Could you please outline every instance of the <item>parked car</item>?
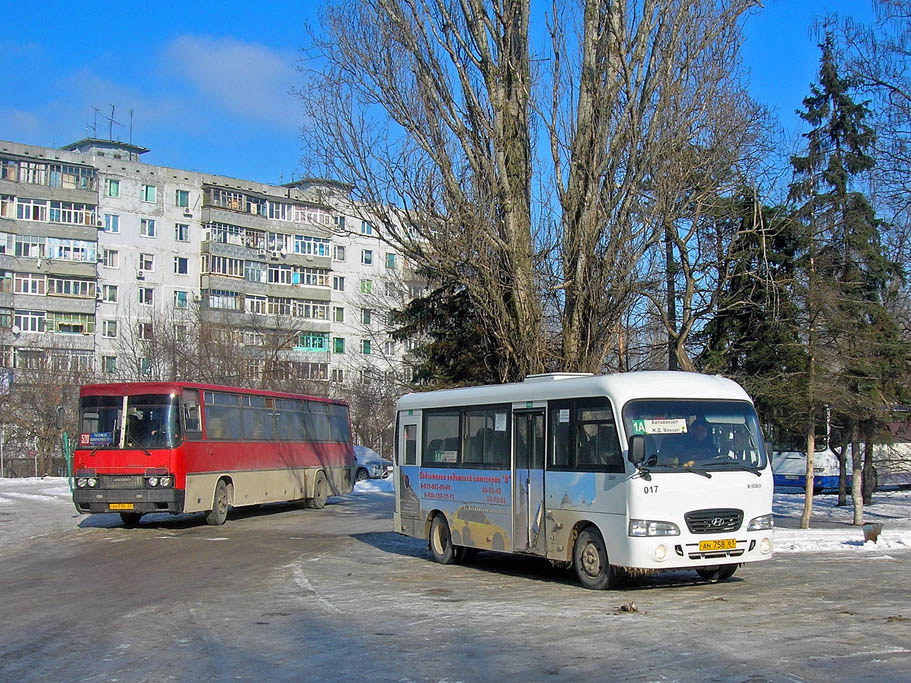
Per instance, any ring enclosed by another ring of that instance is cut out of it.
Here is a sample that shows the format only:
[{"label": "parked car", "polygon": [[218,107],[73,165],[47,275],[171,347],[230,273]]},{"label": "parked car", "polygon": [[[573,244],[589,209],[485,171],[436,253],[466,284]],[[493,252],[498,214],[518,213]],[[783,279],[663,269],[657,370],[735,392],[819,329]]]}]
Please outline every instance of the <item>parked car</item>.
[{"label": "parked car", "polygon": [[356,445],[353,447],[357,466],[355,481],[363,481],[369,479],[387,478],[391,474],[393,465],[391,461],[384,459],[373,450],[364,446]]}]

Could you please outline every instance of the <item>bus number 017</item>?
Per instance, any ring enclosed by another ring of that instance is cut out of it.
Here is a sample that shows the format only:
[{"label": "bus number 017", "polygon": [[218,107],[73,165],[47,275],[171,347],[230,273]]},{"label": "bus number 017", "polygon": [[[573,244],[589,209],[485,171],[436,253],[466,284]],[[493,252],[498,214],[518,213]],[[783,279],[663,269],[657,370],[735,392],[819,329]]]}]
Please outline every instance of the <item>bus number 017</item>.
[{"label": "bus number 017", "polygon": [[658,491],[658,485],[651,485],[647,486],[643,486],[645,487],[643,489],[645,494],[653,493],[657,493]]}]

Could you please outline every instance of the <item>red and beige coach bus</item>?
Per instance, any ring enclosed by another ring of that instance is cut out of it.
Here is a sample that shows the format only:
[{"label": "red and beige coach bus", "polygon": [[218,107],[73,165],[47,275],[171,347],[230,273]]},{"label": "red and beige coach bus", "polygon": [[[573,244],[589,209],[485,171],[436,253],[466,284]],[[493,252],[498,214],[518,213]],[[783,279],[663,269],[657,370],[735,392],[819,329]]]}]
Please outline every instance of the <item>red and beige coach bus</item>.
[{"label": "red and beige coach bus", "polygon": [[347,494],[353,489],[355,462],[351,440],[348,406],[345,402],[316,397],[185,382],[138,382],[86,385],[80,390],[79,437],[74,456],[74,502],[80,513],[120,513],[125,525],[136,525],[143,514],[156,512],[181,513],[204,512],[209,525],[224,524],[229,507],[299,500],[314,508],[323,508],[329,495]]}]

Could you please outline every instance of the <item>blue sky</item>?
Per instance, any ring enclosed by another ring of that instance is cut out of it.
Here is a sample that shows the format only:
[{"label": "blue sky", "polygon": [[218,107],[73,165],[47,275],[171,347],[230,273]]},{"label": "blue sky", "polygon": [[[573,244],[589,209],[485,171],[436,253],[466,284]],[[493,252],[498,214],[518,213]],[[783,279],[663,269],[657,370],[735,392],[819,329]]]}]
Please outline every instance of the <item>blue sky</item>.
[{"label": "blue sky", "polygon": [[[55,148],[94,134],[107,139],[111,127],[106,118],[114,104],[113,138],[130,140],[130,108],[133,112],[131,142],[150,148],[144,162],[273,183],[286,182],[300,174],[302,108],[290,89],[303,85],[297,66],[308,36],[305,25],[316,20],[318,2],[252,3],[223,0],[216,2],[101,3],[93,0],[31,3],[19,1],[4,6],[4,67],[0,74],[0,91],[7,93],[0,105],[0,138]],[[751,93],[780,116],[784,130],[792,138],[800,133],[800,122],[795,113],[817,73],[819,52],[809,28],[814,18],[832,12],[869,22],[872,12],[869,0],[766,0],[764,8],[748,19],[745,27],[744,64],[749,71]]]}]

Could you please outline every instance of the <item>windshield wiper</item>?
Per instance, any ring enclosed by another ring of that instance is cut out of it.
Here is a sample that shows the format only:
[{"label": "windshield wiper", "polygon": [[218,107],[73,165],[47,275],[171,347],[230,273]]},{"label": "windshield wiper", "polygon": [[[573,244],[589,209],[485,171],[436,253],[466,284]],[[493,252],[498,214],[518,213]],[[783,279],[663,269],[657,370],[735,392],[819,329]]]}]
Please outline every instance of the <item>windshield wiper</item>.
[{"label": "windshield wiper", "polygon": [[148,448],[143,444],[133,435],[127,434],[127,441],[132,442],[134,445],[139,447],[144,452],[149,456],[153,455]]},{"label": "windshield wiper", "polygon": [[730,467],[749,472],[761,478],[761,472],[756,469],[732,460],[715,460],[710,463],[712,467]]},{"label": "windshield wiper", "polygon": [[686,467],[678,465],[664,464],[659,467],[663,469],[668,469],[672,471],[683,472],[690,472],[707,478],[711,478],[713,476],[710,473],[703,470],[690,467]]}]

